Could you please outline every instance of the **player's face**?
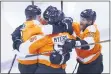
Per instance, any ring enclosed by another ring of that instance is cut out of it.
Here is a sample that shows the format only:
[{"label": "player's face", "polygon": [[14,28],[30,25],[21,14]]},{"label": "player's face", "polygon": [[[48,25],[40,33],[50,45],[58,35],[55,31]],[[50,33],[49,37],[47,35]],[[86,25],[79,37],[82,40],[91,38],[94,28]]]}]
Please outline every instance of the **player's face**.
[{"label": "player's face", "polygon": [[41,18],[41,24],[44,25],[48,24],[48,22],[43,18]]},{"label": "player's face", "polygon": [[41,15],[36,15],[36,20],[39,21],[40,21],[41,17]]},{"label": "player's face", "polygon": [[87,18],[80,17],[80,26],[81,30],[85,29],[86,25],[91,23],[91,21],[86,19]]},{"label": "player's face", "polygon": [[47,21],[40,16],[42,15],[38,15],[37,17],[37,21],[38,19],[39,21],[42,25],[46,25],[47,23]]},{"label": "player's face", "polygon": [[45,25],[49,23],[44,19],[42,17],[41,21],[42,25]]}]

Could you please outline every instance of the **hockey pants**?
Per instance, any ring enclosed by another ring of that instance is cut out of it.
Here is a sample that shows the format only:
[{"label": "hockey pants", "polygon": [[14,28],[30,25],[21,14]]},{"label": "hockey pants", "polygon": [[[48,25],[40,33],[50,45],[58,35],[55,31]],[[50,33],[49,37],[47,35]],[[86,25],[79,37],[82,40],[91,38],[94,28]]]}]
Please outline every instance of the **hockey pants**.
[{"label": "hockey pants", "polygon": [[28,74],[26,73],[34,74],[38,66],[37,64],[28,65],[24,65],[19,63],[18,66],[19,70],[21,74]]},{"label": "hockey pants", "polygon": [[89,64],[82,64],[78,59],[77,61],[79,62],[78,71],[77,69],[77,74],[101,74],[103,71],[103,59],[102,61],[103,58],[102,53],[97,59]]}]

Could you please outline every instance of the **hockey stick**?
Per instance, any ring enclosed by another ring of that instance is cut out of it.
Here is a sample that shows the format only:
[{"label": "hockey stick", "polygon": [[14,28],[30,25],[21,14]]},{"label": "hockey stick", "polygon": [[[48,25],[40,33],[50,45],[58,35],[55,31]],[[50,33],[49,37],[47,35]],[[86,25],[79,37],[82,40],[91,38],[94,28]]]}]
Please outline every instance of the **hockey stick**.
[{"label": "hockey stick", "polygon": [[77,62],[74,69],[72,74],[74,74],[75,71],[77,67],[78,63],[79,62]]},{"label": "hockey stick", "polygon": [[103,41],[98,42],[94,43],[91,43],[83,45],[77,46],[75,47],[81,47],[85,46],[98,44],[101,43],[110,42],[110,40],[105,40]]},{"label": "hockey stick", "polygon": [[32,5],[34,5],[34,1],[32,0]]},{"label": "hockey stick", "polygon": [[61,0],[61,10],[63,13],[63,1]]},{"label": "hockey stick", "polygon": [[11,64],[10,71],[9,69],[8,74],[10,74],[11,71],[15,61],[17,55],[15,53],[15,55]]},{"label": "hockey stick", "polygon": [[[111,40],[105,40],[95,43],[91,43],[83,45],[77,46],[74,47],[76,48],[77,47],[81,47],[91,45],[102,43],[109,42]],[[50,52],[45,52],[34,55],[28,55],[25,57],[30,57],[35,56],[42,55],[54,52],[56,51],[52,51]]]}]

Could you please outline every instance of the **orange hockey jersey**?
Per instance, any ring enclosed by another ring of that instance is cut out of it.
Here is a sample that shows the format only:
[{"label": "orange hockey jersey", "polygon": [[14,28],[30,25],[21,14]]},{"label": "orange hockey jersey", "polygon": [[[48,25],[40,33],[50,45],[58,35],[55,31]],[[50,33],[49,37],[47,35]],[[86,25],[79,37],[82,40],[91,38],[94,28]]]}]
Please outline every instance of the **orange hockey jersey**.
[{"label": "orange hockey jersey", "polygon": [[[74,34],[73,35],[80,38],[80,39],[84,40],[88,43],[95,43],[100,41],[100,34],[97,28],[97,25],[96,24],[89,26],[82,32],[80,29],[80,24],[76,22],[74,22],[72,26],[73,26]],[[101,50],[101,45],[100,44],[96,44],[94,45],[90,45],[90,49],[89,50],[85,50],[80,48],[75,48],[77,53],[77,59],[79,59],[82,63],[86,64],[91,62],[98,58],[99,54],[100,56]]]},{"label": "orange hockey jersey", "polygon": [[[39,54],[37,53],[41,54],[39,53],[50,52],[47,54],[40,55],[36,58],[38,58],[38,63],[44,64],[51,67],[56,68],[61,68],[59,67],[65,68],[66,65],[65,64],[59,65],[53,64],[50,62],[50,58],[48,57],[50,57],[50,53],[54,51],[55,50],[61,51],[59,50],[63,49],[58,46],[59,45],[63,45],[66,39],[73,39],[73,37],[68,33],[64,32],[64,33],[55,34],[47,35],[48,36],[40,35],[36,35],[32,37],[24,43],[21,45],[21,47],[22,48],[19,50],[23,51],[21,49],[23,49],[24,49],[26,53],[35,54]],[[24,61],[20,61],[18,62],[24,63]],[[22,46],[28,47],[26,48],[24,48]],[[27,48],[29,48],[28,50]]]},{"label": "orange hockey jersey", "polygon": [[[28,40],[31,36],[39,34],[45,34],[43,35],[52,34],[52,26],[50,25],[41,25],[41,23],[35,20],[31,20],[33,21],[28,21],[24,22],[24,28],[22,30],[22,40],[24,41]],[[48,32],[47,30],[48,28]]]},{"label": "orange hockey jersey", "polygon": [[[49,28],[52,28],[52,26],[48,25],[41,25],[41,23],[35,20],[30,20],[32,21],[28,21],[24,22],[24,27],[21,32],[22,36],[22,38],[23,42],[27,41],[29,39],[34,35],[45,34],[43,35],[50,34],[51,34],[51,30],[53,30]],[[35,57],[25,58],[20,56],[19,58],[18,56],[19,63],[28,65],[29,64],[33,64],[37,63],[37,57]],[[31,55],[29,53],[19,52],[24,54],[28,54]],[[21,63],[20,60],[24,61],[24,63]],[[48,28],[50,30],[47,31]],[[23,48],[22,50],[24,50]]]}]

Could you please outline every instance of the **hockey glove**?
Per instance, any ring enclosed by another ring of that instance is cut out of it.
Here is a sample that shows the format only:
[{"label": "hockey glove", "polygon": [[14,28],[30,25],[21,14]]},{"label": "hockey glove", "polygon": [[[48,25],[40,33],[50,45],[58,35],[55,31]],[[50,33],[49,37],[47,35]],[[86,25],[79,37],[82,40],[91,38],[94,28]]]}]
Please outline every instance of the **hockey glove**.
[{"label": "hockey glove", "polygon": [[72,48],[74,48],[76,43],[77,42],[73,39],[67,39],[64,44],[63,47],[63,53],[65,53],[72,52]]},{"label": "hockey glove", "polygon": [[22,42],[22,40],[18,39],[14,41],[13,44],[13,49],[17,49],[19,52],[19,47]]},{"label": "hockey glove", "polygon": [[64,54],[66,55],[63,55],[58,52],[55,52],[50,55],[50,60],[52,64],[65,64],[70,58],[70,53]]},{"label": "hockey glove", "polygon": [[77,40],[76,43],[77,46],[81,46],[82,47],[78,47],[81,49],[86,50],[90,49],[90,46],[89,45],[83,46],[80,45],[82,45],[89,44],[84,40]]},{"label": "hockey glove", "polygon": [[52,64],[60,64],[60,63],[62,59],[62,55],[60,54],[58,53],[60,52],[55,52],[50,55],[50,60]]}]

